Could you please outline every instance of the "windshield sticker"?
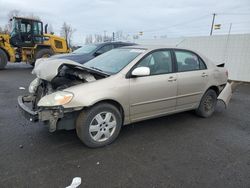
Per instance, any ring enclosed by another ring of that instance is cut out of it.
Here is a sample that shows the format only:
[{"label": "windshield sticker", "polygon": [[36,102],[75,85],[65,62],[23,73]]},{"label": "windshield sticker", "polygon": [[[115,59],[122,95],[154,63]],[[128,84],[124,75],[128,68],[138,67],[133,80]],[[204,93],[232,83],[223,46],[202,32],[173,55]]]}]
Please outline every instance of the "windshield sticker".
[{"label": "windshield sticker", "polygon": [[146,51],[142,49],[133,49],[131,50],[130,51],[130,52],[137,53],[142,53]]}]

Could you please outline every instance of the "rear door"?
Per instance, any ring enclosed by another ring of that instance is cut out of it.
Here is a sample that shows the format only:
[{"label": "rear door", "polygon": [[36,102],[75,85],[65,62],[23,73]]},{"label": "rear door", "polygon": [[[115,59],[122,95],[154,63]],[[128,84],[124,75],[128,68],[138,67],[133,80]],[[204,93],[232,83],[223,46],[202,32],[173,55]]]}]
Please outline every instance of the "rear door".
[{"label": "rear door", "polygon": [[208,83],[208,74],[209,74],[206,66],[202,59],[197,55],[194,53],[190,51],[182,50],[174,50],[177,68],[177,85],[178,83],[177,90],[177,110],[183,110],[192,108],[196,107],[199,103],[201,98],[205,91]]},{"label": "rear door", "polygon": [[176,77],[176,73],[173,72],[173,63],[170,50],[162,50],[158,51],[155,51],[143,58],[134,68],[139,67],[150,67],[150,75],[142,77],[130,78],[130,114],[131,121],[135,121],[155,116],[162,115],[175,110],[176,106],[177,84]]}]

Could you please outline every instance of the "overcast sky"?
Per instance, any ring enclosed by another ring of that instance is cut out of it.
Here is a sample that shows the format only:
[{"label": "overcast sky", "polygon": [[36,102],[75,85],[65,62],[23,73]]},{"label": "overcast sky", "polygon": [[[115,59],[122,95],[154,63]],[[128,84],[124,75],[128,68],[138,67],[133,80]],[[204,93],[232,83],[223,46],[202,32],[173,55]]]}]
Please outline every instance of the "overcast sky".
[{"label": "overcast sky", "polygon": [[6,25],[8,12],[14,9],[19,10],[23,13],[28,15],[32,13],[40,17],[44,23],[48,23],[53,25],[53,29],[56,34],[60,34],[61,25],[65,21],[70,24],[76,31],[73,39],[74,43],[79,44],[84,43],[86,34],[103,34],[105,30],[109,36],[113,31],[122,30],[124,35],[128,35],[132,36],[136,34],[140,31],[144,31],[142,38],[150,38],[164,36],[171,37],[190,36],[209,35],[213,13],[219,13],[216,17],[215,23],[222,24],[221,29],[214,32],[214,34],[219,34],[228,33],[230,23],[232,23],[232,33],[250,33],[250,0],[171,0],[82,0],[62,0],[58,1],[52,0],[0,0],[0,26]]}]

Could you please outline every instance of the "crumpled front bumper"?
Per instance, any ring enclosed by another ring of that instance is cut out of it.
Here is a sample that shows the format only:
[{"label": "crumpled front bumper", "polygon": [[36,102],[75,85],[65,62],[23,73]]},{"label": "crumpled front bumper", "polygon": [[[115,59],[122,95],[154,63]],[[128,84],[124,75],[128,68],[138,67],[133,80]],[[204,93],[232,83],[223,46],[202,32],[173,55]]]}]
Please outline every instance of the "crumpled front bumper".
[{"label": "crumpled front bumper", "polygon": [[31,102],[30,96],[19,96],[18,99],[18,106],[20,111],[24,117],[28,120],[32,122],[38,121],[39,117],[38,119],[38,111],[34,111],[24,104],[24,103],[29,102]]},{"label": "crumpled front bumper", "polygon": [[20,111],[26,119],[32,122],[41,121],[47,121],[49,124],[49,130],[50,132],[54,132],[55,131],[57,127],[57,120],[64,117],[64,111],[63,107],[59,106],[47,108],[42,108],[36,111],[32,110],[31,107],[28,106],[24,103],[32,103],[33,99],[32,96],[19,96],[18,99],[18,106]]}]

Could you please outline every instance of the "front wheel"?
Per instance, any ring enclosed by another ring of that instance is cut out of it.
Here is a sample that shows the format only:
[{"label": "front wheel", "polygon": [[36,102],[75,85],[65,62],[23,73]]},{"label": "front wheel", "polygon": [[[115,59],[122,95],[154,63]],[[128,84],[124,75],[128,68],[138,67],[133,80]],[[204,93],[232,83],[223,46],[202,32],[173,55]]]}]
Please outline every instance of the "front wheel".
[{"label": "front wheel", "polygon": [[0,69],[4,69],[7,63],[8,59],[7,54],[6,56],[5,50],[4,52],[1,48],[0,50]]},{"label": "front wheel", "polygon": [[100,147],[107,145],[113,142],[117,137],[120,131],[122,124],[122,119],[121,114],[118,109],[114,106],[110,104],[106,103],[101,103],[94,106],[89,109],[82,111],[79,115],[76,122],[76,131],[79,138],[83,143],[89,147],[93,148]]},{"label": "front wheel", "polygon": [[207,118],[205,117],[210,117],[213,113],[215,110],[215,109],[217,102],[217,94],[214,90],[210,89],[209,90],[208,89],[202,98],[200,102],[200,104],[198,108],[196,110],[196,114],[202,117]]}]

